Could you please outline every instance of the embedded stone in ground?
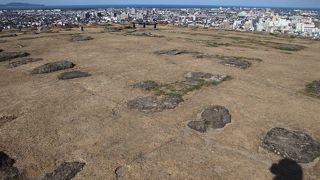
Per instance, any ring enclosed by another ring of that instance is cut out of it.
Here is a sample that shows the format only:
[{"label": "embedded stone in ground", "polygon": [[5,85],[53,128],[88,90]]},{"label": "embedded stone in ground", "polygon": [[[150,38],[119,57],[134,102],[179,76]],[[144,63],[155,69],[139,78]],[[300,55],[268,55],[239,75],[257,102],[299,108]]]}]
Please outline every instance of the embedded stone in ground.
[{"label": "embedded stone in ground", "polygon": [[120,166],[115,169],[115,173],[117,178],[120,178],[125,176],[128,170],[128,167],[126,166]]},{"label": "embedded stone in ground", "polygon": [[74,41],[84,41],[93,40],[93,38],[89,36],[75,35],[73,35],[71,40]]},{"label": "embedded stone in ground", "polygon": [[209,59],[217,57],[215,55],[205,54],[197,54],[199,55],[195,55],[194,57],[200,59],[209,58]]},{"label": "embedded stone in ground", "polygon": [[161,111],[169,109],[173,109],[179,105],[183,100],[180,96],[148,96],[146,97],[142,97],[138,98],[128,101],[128,103],[127,104],[130,109],[137,109],[141,111]]},{"label": "embedded stone in ground", "polygon": [[78,78],[91,76],[91,74],[87,72],[77,71],[73,71],[69,72],[65,72],[59,75],[58,78],[58,79],[63,80],[73,79]]},{"label": "embedded stone in ground", "polygon": [[209,128],[218,129],[223,128],[229,123],[231,123],[231,116],[229,112],[225,107],[221,106],[210,106],[205,109],[200,113],[200,117],[197,119],[199,120],[191,121],[188,123],[188,127],[192,129],[203,133],[207,131]]},{"label": "embedded stone in ground", "polygon": [[274,48],[282,50],[291,51],[299,51],[305,49],[306,47],[302,45],[292,44],[278,44],[272,47],[274,47]]},{"label": "embedded stone in ground", "polygon": [[230,66],[236,67],[242,69],[246,69],[250,67],[251,67],[252,63],[248,61],[234,58],[228,58],[230,59],[226,59],[220,62],[225,65]]},{"label": "embedded stone in ground", "polygon": [[5,153],[1,151],[0,152],[0,179],[8,180],[15,179],[20,179],[20,174],[18,169],[17,168],[13,166],[15,164],[15,160],[11,158]]},{"label": "embedded stone in ground", "polygon": [[191,121],[187,124],[188,126],[188,127],[199,132],[202,132],[203,133],[207,131],[208,127],[208,125],[203,121]]},{"label": "embedded stone in ground", "polygon": [[17,117],[14,115],[4,115],[0,116],[0,127],[6,123],[10,122],[16,119]]},{"label": "embedded stone in ground", "polygon": [[171,50],[164,50],[156,51],[155,54],[160,55],[168,55],[172,56],[186,54],[197,55],[202,54],[204,53],[194,51],[182,50],[173,49]]},{"label": "embedded stone in ground", "polygon": [[231,116],[229,112],[225,107],[221,106],[211,106],[207,108],[201,113],[201,119],[210,127],[216,129],[222,128],[226,126],[226,124],[231,123]]},{"label": "embedded stone in ground", "polygon": [[190,79],[197,81],[204,81],[209,82],[218,83],[226,79],[228,77],[225,75],[213,74],[201,72],[190,72],[185,75],[185,78]]},{"label": "embedded stone in ground", "polygon": [[204,84],[204,82],[202,81],[188,80],[184,80],[186,81],[177,81],[173,83],[167,84],[163,84],[158,86],[156,90],[156,93],[162,95],[177,95],[181,96],[187,94],[187,93],[201,88]]},{"label": "embedded stone in ground", "polygon": [[30,55],[29,53],[25,52],[0,52],[0,62],[9,60],[21,57],[25,57]]},{"label": "embedded stone in ground", "polygon": [[270,130],[266,135],[263,140],[262,144],[264,148],[282,156],[282,157],[291,159],[297,162],[302,163],[307,163],[311,162],[315,159],[320,156],[320,144],[314,140],[311,136],[303,132],[297,131],[293,131],[282,128],[277,127]]},{"label": "embedded stone in ground", "polygon": [[320,97],[320,80],[316,80],[306,85],[306,91],[312,95],[317,96],[315,97]]},{"label": "embedded stone in ground", "polygon": [[156,92],[157,95],[169,95],[182,96],[192,91],[199,89],[204,86],[215,85],[227,79],[229,77],[225,75],[217,75],[219,74],[214,75],[209,73],[197,72],[191,72],[185,75],[186,80],[178,81],[172,83],[164,84],[156,84],[156,82],[151,81],[147,81],[135,84],[134,87],[148,90],[152,90]]},{"label": "embedded stone in ground", "polygon": [[10,62],[8,65],[8,68],[13,68],[24,65],[30,63],[44,60],[41,58],[24,58],[26,59],[22,59],[17,61]]},{"label": "embedded stone in ground", "polygon": [[131,33],[127,33],[127,35],[136,36],[151,37],[158,37],[159,38],[164,37],[164,36],[152,34],[151,32],[137,32],[135,31]]},{"label": "embedded stone in ground", "polygon": [[43,180],[70,180],[73,178],[82,170],[85,165],[85,163],[76,161],[74,162],[65,162],[60,165],[57,169],[50,173],[48,173],[44,176]]},{"label": "embedded stone in ground", "polygon": [[158,83],[157,83],[154,81],[153,81],[147,80],[149,81],[144,81],[137,83],[132,86],[135,88],[139,88],[145,90],[150,90],[155,88],[159,86]]},{"label": "embedded stone in ground", "polygon": [[33,69],[31,73],[33,74],[37,74],[48,73],[61,70],[72,68],[76,65],[69,61],[58,61],[56,62],[48,63],[38,67],[34,69]]}]

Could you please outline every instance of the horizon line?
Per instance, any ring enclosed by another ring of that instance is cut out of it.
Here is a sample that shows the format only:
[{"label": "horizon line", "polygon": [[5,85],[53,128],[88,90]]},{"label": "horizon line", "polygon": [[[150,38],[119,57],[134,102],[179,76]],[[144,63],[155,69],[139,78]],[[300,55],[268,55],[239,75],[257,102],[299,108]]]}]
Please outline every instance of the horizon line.
[{"label": "horizon line", "polygon": [[[26,3],[20,3],[22,4],[27,4],[39,6],[50,7],[63,7],[82,6],[171,6],[190,7],[233,7],[252,8],[284,8],[311,9],[316,9],[320,10],[320,7],[311,7],[307,6],[305,7],[289,6],[283,7],[285,6],[275,6],[269,5],[271,6],[266,6],[260,5],[262,6],[256,5],[258,6],[252,5],[229,5],[209,4],[139,4],[141,3],[135,4],[90,4],[69,4],[63,5],[59,4],[55,5],[49,4],[44,4]],[[5,4],[0,4],[1,5],[6,5],[11,3],[7,3]],[[10,2],[13,3],[19,3],[21,2]]]}]

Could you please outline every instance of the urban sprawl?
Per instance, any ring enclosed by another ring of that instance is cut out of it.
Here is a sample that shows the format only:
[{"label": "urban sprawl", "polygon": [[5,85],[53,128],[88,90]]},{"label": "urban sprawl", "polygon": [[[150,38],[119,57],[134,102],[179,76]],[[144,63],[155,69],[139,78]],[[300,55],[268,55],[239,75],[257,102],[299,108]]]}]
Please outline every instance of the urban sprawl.
[{"label": "urban sprawl", "polygon": [[316,38],[320,38],[320,11],[314,10],[282,9],[260,8],[221,8],[182,8],[178,9],[168,8],[109,8],[105,9],[75,10],[54,9],[46,10],[0,10],[0,30],[7,29],[17,29],[39,27],[51,27],[55,26],[66,27],[111,23],[120,24],[132,23],[159,24],[164,24],[187,27],[200,27],[242,31],[250,31],[276,33],[283,33],[298,36],[302,36]]}]

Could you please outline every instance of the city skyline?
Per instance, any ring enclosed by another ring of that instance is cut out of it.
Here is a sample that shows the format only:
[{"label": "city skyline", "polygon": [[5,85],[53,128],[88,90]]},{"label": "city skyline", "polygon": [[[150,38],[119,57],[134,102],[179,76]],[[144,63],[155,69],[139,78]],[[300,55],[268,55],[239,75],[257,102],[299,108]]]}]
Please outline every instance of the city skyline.
[{"label": "city skyline", "polygon": [[261,1],[257,3],[256,1],[252,0],[241,0],[237,1],[227,0],[197,0],[199,1],[191,0],[164,0],[160,2],[156,2],[152,1],[152,2],[145,0],[117,0],[119,1],[113,0],[107,0],[109,1],[101,0],[95,0],[91,1],[83,0],[78,0],[70,2],[70,1],[67,2],[63,0],[54,0],[56,1],[50,0],[45,1],[43,0],[0,0],[0,4],[12,3],[13,2],[30,3],[47,5],[51,6],[58,5],[137,5],[141,4],[156,5],[201,5],[224,6],[245,6],[268,7],[283,7],[306,8],[320,8],[320,1],[316,0],[302,1],[304,0],[267,0]]}]

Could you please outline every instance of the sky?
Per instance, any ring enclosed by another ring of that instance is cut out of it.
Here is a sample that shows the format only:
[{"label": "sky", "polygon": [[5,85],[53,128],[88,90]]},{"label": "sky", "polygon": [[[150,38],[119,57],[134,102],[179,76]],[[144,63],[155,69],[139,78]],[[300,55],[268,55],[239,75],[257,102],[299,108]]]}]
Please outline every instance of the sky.
[{"label": "sky", "polygon": [[97,5],[102,4],[100,5],[119,4],[163,4],[168,5],[173,4],[178,5],[182,4],[183,5],[224,5],[247,6],[255,6],[278,7],[289,7],[312,8],[320,8],[320,0],[161,0],[157,1],[143,0],[0,0],[0,4],[3,4],[13,2],[34,3],[38,4],[51,5]]}]

